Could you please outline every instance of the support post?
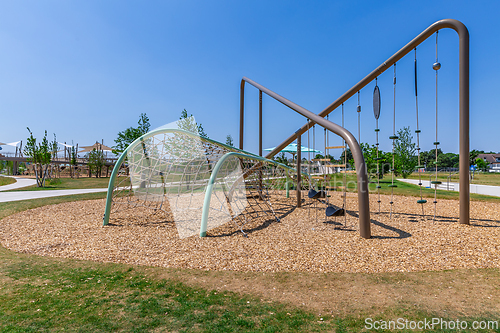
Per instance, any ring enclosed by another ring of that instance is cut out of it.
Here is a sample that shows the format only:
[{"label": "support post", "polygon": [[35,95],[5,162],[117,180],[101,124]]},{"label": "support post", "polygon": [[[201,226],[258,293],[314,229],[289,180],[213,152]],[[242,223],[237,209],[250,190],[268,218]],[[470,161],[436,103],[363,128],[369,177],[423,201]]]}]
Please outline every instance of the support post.
[{"label": "support post", "polygon": [[301,208],[301,136],[299,133],[297,136],[297,160],[296,164],[297,176],[297,186],[296,190],[297,202],[297,208]]},{"label": "support post", "polygon": [[[259,156],[263,157],[262,156],[263,146],[263,140],[262,119],[262,92],[263,91],[259,90]],[[263,195],[263,177],[262,166],[259,171],[259,198],[260,200],[264,200]]]},{"label": "support post", "polygon": [[240,119],[239,138],[239,149],[243,150],[243,142],[244,134],[243,136],[244,126],[244,95],[245,81],[242,80],[240,86]]},{"label": "support post", "polygon": [[467,28],[462,24],[456,24],[455,30],[459,33],[459,123],[460,147],[459,168],[459,180],[460,184],[459,201],[459,208],[460,212],[459,221],[460,224],[470,224],[470,211],[469,158],[470,154],[469,149],[469,81],[469,34]]},{"label": "support post", "polygon": [[259,156],[262,156],[263,146],[263,135],[262,122],[263,124],[262,115],[262,92],[263,91],[259,90]]}]

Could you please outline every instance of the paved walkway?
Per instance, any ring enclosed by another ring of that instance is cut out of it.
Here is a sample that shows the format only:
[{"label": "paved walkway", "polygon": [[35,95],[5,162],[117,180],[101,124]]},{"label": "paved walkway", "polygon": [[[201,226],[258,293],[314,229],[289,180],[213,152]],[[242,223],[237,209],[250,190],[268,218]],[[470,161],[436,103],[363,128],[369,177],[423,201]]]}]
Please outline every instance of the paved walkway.
[{"label": "paved walkway", "polygon": [[12,190],[29,186],[36,185],[36,180],[34,179],[29,179],[17,177],[8,176],[8,177],[16,179],[16,182],[12,184],[0,186],[0,191]]},{"label": "paved walkway", "polygon": [[[89,193],[106,192],[108,188],[102,188],[98,189],[79,189],[57,190],[24,191],[8,192],[0,192],[0,202],[6,202],[27,200],[51,197],[81,194]],[[17,182],[9,185],[0,186],[0,191],[12,190],[22,188],[28,186],[36,185],[36,180],[32,179],[28,179],[16,177],[12,177],[17,180]]]},{"label": "paved walkway", "polygon": [[[473,193],[485,195],[500,197],[500,186],[481,185],[475,184],[470,184],[470,193]],[[451,183],[444,182],[438,185],[438,189],[442,190],[459,191],[459,187],[460,187],[459,183]],[[413,184],[418,185],[418,179],[397,179],[400,181]],[[431,186],[430,181],[426,180],[422,180],[422,185],[425,187],[429,187],[434,188],[434,185]]]},{"label": "paved walkway", "polygon": [[6,202],[26,200],[36,199],[43,198],[61,196],[90,193],[105,192],[108,190],[101,187],[101,189],[79,189],[57,190],[48,190],[32,191],[28,191],[6,192],[0,193],[0,202]]}]

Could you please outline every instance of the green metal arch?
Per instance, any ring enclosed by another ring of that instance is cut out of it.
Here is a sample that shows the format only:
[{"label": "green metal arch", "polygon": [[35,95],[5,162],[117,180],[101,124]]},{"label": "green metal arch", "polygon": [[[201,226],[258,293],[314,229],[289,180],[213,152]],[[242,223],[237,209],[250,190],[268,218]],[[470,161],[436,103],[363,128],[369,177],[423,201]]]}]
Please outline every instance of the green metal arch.
[{"label": "green metal arch", "polygon": [[[225,154],[216,164],[209,179],[205,193],[200,230],[200,237],[205,237],[207,229],[208,217],[210,206],[211,197],[213,192],[213,186],[217,178],[217,175],[220,169],[226,160],[231,157],[235,157],[256,160],[271,163],[281,168],[289,170],[296,170],[293,168],[285,165],[275,161],[267,159],[261,156],[245,154],[236,152],[231,152]],[[304,175],[308,176],[307,174]]]},{"label": "green metal arch", "polygon": [[150,137],[154,136],[158,134],[177,133],[181,133],[195,138],[199,137],[200,140],[218,145],[230,150],[243,153],[251,156],[258,157],[258,156],[248,152],[245,152],[241,150],[216,141],[208,138],[201,137],[197,134],[187,131],[180,129],[158,129],[147,133],[143,135],[131,143],[123,152],[118,159],[112,171],[108,185],[106,204],[105,211],[103,219],[103,226],[107,225],[109,221],[111,206],[114,185],[120,166],[124,161],[127,155],[127,153],[141,142]]}]

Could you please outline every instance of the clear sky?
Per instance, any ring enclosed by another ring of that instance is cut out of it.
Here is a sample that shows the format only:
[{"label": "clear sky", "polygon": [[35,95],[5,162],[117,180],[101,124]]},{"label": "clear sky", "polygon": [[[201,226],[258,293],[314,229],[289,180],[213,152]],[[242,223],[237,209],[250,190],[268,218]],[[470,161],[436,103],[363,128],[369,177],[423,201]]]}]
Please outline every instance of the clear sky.
[{"label": "clear sky", "polygon": [[[237,144],[239,121],[239,88],[241,77],[246,76],[317,114],[431,24],[439,19],[452,18],[462,21],[470,31],[470,65],[471,149],[500,151],[499,125],[500,29],[499,19],[500,1],[268,1],[90,1],[1,1],[0,8],[0,142],[26,141],[28,125],[38,138],[47,130],[50,138],[56,133],[58,141],[90,145],[104,138],[104,144],[113,145],[117,132],[136,125],[141,112],[147,113],[153,128],[177,120],[183,108],[194,115],[210,138],[224,142],[227,134],[231,134]],[[439,33],[439,60],[443,66],[439,73],[439,140],[444,151],[458,152],[458,38],[454,31],[447,29]],[[435,140],[434,81],[435,39],[431,38],[418,48],[420,122],[422,130],[422,149],[429,150]],[[264,96],[264,147],[276,146],[306,122],[303,117]],[[397,64],[396,127],[409,126],[415,130],[415,104],[413,88],[413,52]],[[380,121],[382,150],[390,150],[393,98],[392,71],[387,71],[379,79],[382,103]],[[256,153],[258,145],[257,133],[258,91],[247,85],[245,148]],[[361,91],[361,141],[375,143],[375,122],[372,109],[373,82]],[[345,104],[346,127],[357,136],[356,97]],[[324,150],[322,130],[317,129],[316,149]],[[340,122],[340,113],[338,109],[329,116],[332,121]],[[339,145],[341,139],[331,136],[329,145]]]}]

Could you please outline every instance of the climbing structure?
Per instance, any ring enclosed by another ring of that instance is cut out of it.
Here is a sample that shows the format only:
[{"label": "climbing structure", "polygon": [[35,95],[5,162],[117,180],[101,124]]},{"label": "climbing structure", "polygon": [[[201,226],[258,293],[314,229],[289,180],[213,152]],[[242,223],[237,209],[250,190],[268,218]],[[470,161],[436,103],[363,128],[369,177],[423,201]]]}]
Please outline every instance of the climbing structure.
[{"label": "climbing structure", "polygon": [[167,221],[174,223],[181,238],[199,234],[204,237],[209,230],[231,222],[245,235],[245,224],[256,218],[265,217],[279,221],[274,207],[284,205],[293,206],[289,201],[289,191],[293,182],[297,177],[295,169],[208,139],[199,137],[196,132],[179,129],[160,129],[148,133],[132,143],[120,157],[110,179],[105,213],[103,222],[106,226],[115,214],[125,210],[131,213],[122,216],[130,217],[129,223],[138,218],[136,212],[147,215],[162,214]]}]

